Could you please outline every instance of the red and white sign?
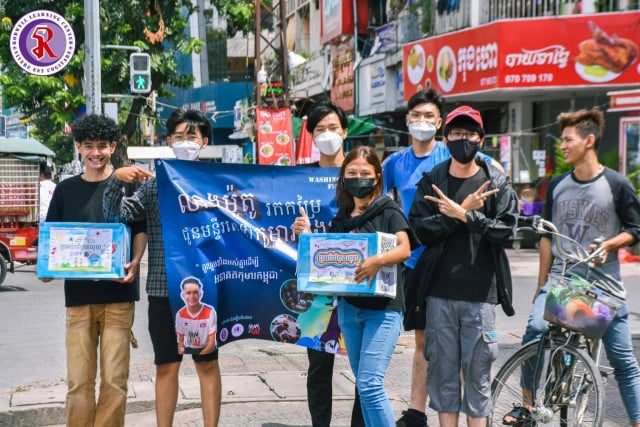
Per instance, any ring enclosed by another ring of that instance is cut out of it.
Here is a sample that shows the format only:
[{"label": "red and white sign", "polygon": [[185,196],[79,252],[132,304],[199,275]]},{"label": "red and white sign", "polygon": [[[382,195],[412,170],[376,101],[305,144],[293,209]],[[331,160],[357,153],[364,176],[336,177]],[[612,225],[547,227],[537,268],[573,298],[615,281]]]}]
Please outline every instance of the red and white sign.
[{"label": "red and white sign", "polygon": [[262,165],[275,165],[294,166],[293,145],[293,138],[291,112],[289,108],[285,107],[280,109],[260,108],[256,108],[256,118],[258,149],[258,163]]},{"label": "red and white sign", "polygon": [[563,17],[501,21],[403,45],[404,99],[408,100],[416,92],[430,86],[446,95],[460,95],[499,89],[543,88],[575,86],[627,85],[640,83],[640,71],[638,56],[640,41],[640,12],[570,16]]},{"label": "red and white sign", "polygon": [[[342,35],[353,35],[354,31],[354,27],[353,0],[320,0],[321,12],[321,20],[320,43],[325,44]],[[368,0],[356,0],[358,29],[360,33],[366,33],[368,22]]]},{"label": "red and white sign", "polygon": [[610,97],[610,105],[608,109],[609,112],[620,111],[634,111],[632,110],[640,111],[640,89],[635,90],[612,92],[607,93]]}]

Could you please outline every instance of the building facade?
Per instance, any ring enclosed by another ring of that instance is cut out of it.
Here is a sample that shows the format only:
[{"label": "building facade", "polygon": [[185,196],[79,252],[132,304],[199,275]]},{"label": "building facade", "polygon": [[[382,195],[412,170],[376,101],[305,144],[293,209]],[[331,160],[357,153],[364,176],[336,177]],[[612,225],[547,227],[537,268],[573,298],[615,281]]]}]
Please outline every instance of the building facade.
[{"label": "building facade", "polygon": [[447,111],[462,103],[468,103],[481,110],[489,134],[484,149],[502,162],[516,184],[527,185],[535,183],[549,171],[549,160],[559,136],[555,120],[560,112],[597,106],[606,111],[607,128],[601,150],[606,162],[627,173],[639,168],[638,141],[640,114],[637,108],[610,109],[610,92],[640,89],[640,62],[637,55],[640,42],[640,12],[637,1],[472,0],[424,1],[290,0],[288,4],[287,24],[289,48],[306,54],[310,60],[292,72],[291,99],[306,99],[327,96],[357,117],[370,116],[381,127],[385,149],[392,150],[407,144],[403,107],[414,92],[431,86],[444,94]]}]

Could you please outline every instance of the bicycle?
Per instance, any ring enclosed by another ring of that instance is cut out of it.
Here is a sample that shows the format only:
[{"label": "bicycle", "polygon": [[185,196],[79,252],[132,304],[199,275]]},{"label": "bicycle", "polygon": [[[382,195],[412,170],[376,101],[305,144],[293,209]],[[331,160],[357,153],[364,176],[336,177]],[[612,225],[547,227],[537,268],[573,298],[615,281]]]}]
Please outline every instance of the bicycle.
[{"label": "bicycle", "polygon": [[[514,353],[499,370],[492,383],[493,410],[488,422],[488,426],[503,425],[503,417],[523,401],[523,389],[530,390],[533,404],[529,410],[530,417],[514,425],[521,427],[546,425],[561,426],[599,426],[603,424],[604,402],[604,385],[612,368],[600,367],[602,350],[601,338],[622,302],[604,290],[603,283],[613,279],[593,267],[593,261],[601,256],[602,246],[588,254],[575,240],[558,232],[554,224],[535,215],[526,219],[537,233],[552,235],[563,264],[562,275],[549,275],[548,292],[545,305],[545,320],[549,321],[549,329],[540,339],[529,343]],[[575,254],[566,252],[561,243],[562,239],[571,243],[577,249]],[[580,276],[572,272],[578,265],[586,265],[588,274]]]}]

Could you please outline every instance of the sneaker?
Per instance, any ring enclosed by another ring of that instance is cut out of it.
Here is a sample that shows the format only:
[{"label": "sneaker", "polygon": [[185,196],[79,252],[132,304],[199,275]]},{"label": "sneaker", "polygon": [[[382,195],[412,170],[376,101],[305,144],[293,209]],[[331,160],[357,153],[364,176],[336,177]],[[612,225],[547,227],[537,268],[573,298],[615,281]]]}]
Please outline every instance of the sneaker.
[{"label": "sneaker", "polygon": [[428,427],[426,414],[420,412],[416,410],[410,409],[402,412],[402,417],[396,421],[396,427]]}]

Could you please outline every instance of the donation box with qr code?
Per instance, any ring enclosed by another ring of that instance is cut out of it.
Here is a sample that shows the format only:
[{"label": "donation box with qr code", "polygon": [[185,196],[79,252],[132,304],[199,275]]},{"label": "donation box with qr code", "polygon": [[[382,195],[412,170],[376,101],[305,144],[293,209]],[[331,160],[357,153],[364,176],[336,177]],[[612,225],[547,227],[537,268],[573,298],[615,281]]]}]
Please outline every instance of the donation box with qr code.
[{"label": "donation box with qr code", "polygon": [[129,228],[123,224],[113,223],[44,222],[40,225],[37,267],[37,276],[41,278],[90,279],[109,279],[122,278],[126,276],[125,264],[129,262],[131,237]]},{"label": "donation box with qr code", "polygon": [[398,277],[397,265],[385,265],[381,267],[374,279],[358,283],[354,282],[355,270],[366,258],[389,251],[397,245],[396,235],[384,233],[304,233],[299,236],[298,271],[298,291],[324,295],[363,296],[376,296],[395,297]]}]

